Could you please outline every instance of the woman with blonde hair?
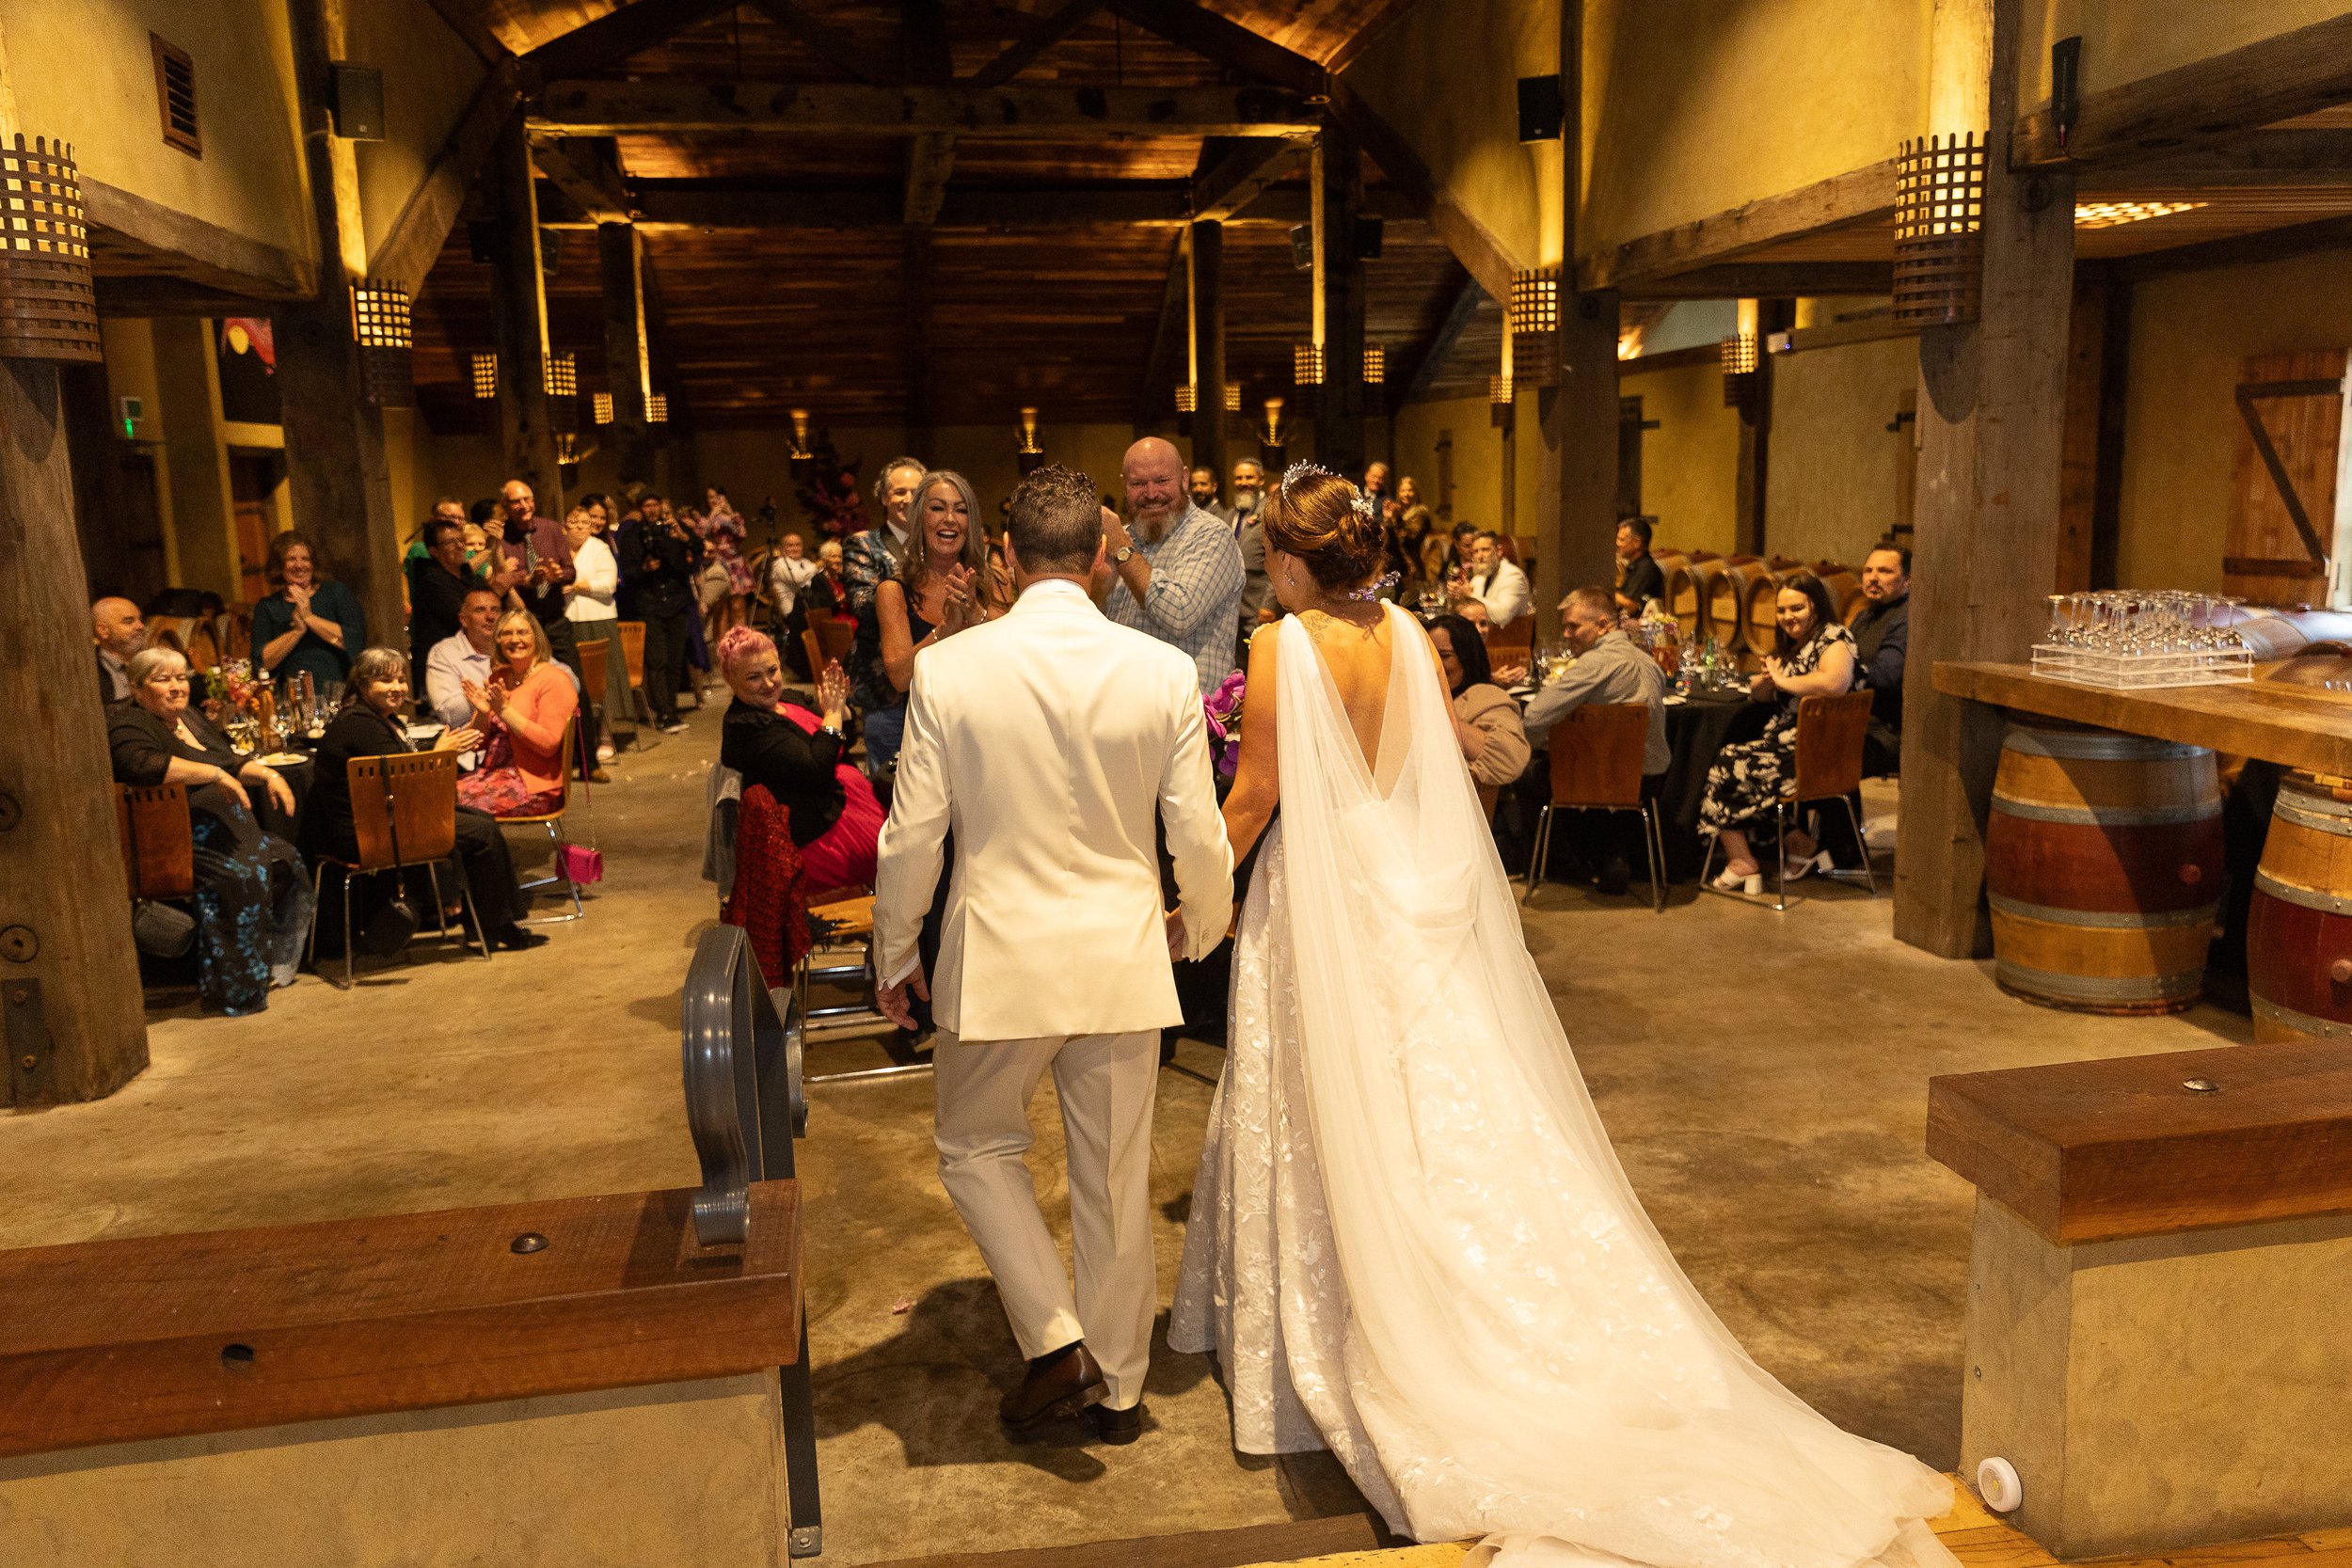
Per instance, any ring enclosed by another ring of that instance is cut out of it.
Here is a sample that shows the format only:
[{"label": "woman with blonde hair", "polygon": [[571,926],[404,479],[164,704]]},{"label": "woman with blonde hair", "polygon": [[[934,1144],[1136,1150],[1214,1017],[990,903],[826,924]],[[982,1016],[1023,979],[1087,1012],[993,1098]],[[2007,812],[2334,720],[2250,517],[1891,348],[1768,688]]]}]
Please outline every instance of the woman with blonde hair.
[{"label": "woman with blonde hair", "polygon": [[871,617],[862,617],[858,641],[852,651],[852,692],[863,709],[867,772],[875,778],[885,777],[896,759],[903,728],[905,694],[912,680],[915,657],[926,647],[1000,612],[1003,605],[991,567],[976,494],[966,478],[953,470],[930,470],[916,483],[910,510],[905,559],[896,574],[878,584]]},{"label": "woman with blonde hair", "polygon": [[552,809],[562,797],[564,764],[563,746],[566,726],[577,715],[579,699],[568,673],[553,660],[544,628],[528,610],[508,610],[500,616],[493,633],[493,662],[487,684],[466,680],[461,687],[473,714],[468,724],[485,738],[482,766],[458,780],[460,802],[502,817],[534,816]]}]

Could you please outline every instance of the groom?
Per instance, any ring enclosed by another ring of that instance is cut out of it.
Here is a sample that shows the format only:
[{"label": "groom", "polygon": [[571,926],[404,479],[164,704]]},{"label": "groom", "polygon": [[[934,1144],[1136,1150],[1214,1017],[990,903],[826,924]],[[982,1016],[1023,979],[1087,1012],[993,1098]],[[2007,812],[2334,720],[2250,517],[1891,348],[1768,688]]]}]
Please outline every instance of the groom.
[{"label": "groom", "polygon": [[[881,839],[873,916],[879,1006],[900,1024],[911,1024],[909,995],[930,998],[935,1023],[936,1135],[943,1181],[993,1276],[1028,1370],[999,1414],[1015,1432],[1093,1407],[1099,1436],[1121,1444],[1136,1438],[1156,1295],[1149,1196],[1152,1119],[1161,1028],[1181,1020],[1170,958],[1200,958],[1222,939],[1232,911],[1231,851],[1216,806],[1194,661],[1177,649],[1104,618],[1089,591],[1107,571],[1102,510],[1090,477],[1051,465],[1027,477],[1013,494],[1004,550],[1019,596],[1009,612],[927,649],[914,671],[891,816]],[[1025,1157],[1033,1141],[1026,1107],[1050,1065],[1063,1114],[1075,1260],[1075,1291],[1041,1214]],[[915,945],[951,827],[958,847],[936,976],[924,975]],[[1154,847],[1155,813],[1172,857],[1182,908],[1164,918]]]}]

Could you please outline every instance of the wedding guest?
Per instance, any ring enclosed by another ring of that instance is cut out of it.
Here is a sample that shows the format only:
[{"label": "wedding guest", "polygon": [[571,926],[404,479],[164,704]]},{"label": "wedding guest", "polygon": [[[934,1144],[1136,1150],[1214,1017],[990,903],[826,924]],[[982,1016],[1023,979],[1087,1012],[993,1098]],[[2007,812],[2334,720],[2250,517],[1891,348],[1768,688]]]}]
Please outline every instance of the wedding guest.
[{"label": "wedding guest", "polygon": [[1189,469],[1187,483],[1190,499],[1195,507],[1224,521],[1230,527],[1237,527],[1239,515],[1233,508],[1223,503],[1220,499],[1217,476],[1212,467],[1200,466]]},{"label": "wedding guest", "polygon": [[649,492],[640,501],[641,521],[634,529],[624,528],[619,556],[624,583],[632,593],[638,618],[644,626],[643,689],[656,725],[664,733],[677,734],[686,728],[677,712],[677,698],[686,679],[690,615],[693,603],[693,582],[700,566],[702,545],[679,522],[664,514],[660,497]]},{"label": "wedding guest", "polygon": [[1639,616],[1648,603],[1664,599],[1665,587],[1662,570],[1649,552],[1653,531],[1649,518],[1635,516],[1621,520],[1616,530],[1615,551],[1620,570],[1613,602],[1624,614]]},{"label": "wedding guest", "polygon": [[[437,517],[425,524],[426,557],[411,562],[407,578],[410,603],[410,656],[413,669],[425,670],[432,650],[458,632],[461,610],[470,593],[485,586],[468,567],[463,525]],[[491,590],[494,604],[501,595]]]},{"label": "wedding guest", "polygon": [[765,570],[772,624],[787,668],[802,679],[813,679],[818,672],[808,669],[803,636],[808,624],[804,598],[814,598],[807,593],[820,569],[819,561],[808,552],[805,539],[798,532],[784,533],[768,556]]},{"label": "wedding guest", "polygon": [[1865,743],[1864,773],[1872,776],[1899,772],[1911,549],[1884,541],[1870,550],[1861,571],[1861,588],[1867,606],[1851,626],[1863,679],[1873,694],[1871,717]]},{"label": "wedding guest", "polygon": [[1478,598],[1486,605],[1492,624],[1497,627],[1509,626],[1531,609],[1532,590],[1523,569],[1502,556],[1500,536],[1490,531],[1477,531],[1472,538],[1466,565],[1452,582],[1456,594]]},{"label": "wedding guest", "polygon": [[882,509],[882,523],[850,536],[843,548],[843,569],[850,612],[866,622],[880,583],[897,573],[905,559],[914,526],[911,520],[914,488],[928,469],[920,458],[901,456],[891,459],[879,473],[872,491]]},{"label": "wedding guest", "polygon": [[1481,800],[1491,820],[1501,790],[1518,780],[1528,767],[1531,750],[1516,702],[1493,680],[1485,646],[1475,628],[1459,616],[1440,615],[1427,625],[1431,640],[1442,662],[1454,705],[1458,739]]},{"label": "wedding guest", "polygon": [[1450,584],[1468,570],[1472,545],[1481,531],[1473,522],[1457,522],[1448,533],[1436,535],[1423,548],[1436,551],[1435,564],[1426,564],[1427,573],[1433,580]]},{"label": "wedding guest", "polygon": [[[1530,741],[1545,752],[1541,767],[1530,768],[1526,785],[1518,794],[1528,824],[1550,797],[1549,738],[1576,708],[1591,704],[1644,705],[1648,711],[1642,768],[1644,799],[1657,797],[1672,759],[1665,721],[1666,676],[1657,662],[1620,628],[1614,594],[1609,590],[1586,586],[1572,591],[1560,602],[1562,639],[1574,659],[1530,699],[1523,720]],[[1566,841],[1596,872],[1599,891],[1614,895],[1627,892],[1642,825],[1627,813],[1578,812],[1569,820]]]},{"label": "wedding guest", "polygon": [[[1702,832],[1719,835],[1728,859],[1712,885],[1724,891],[1761,892],[1761,869],[1751,841],[1755,824],[1772,822],[1774,804],[1793,772],[1798,705],[1806,696],[1842,694],[1852,687],[1858,666],[1853,635],[1836,620],[1826,589],[1813,574],[1800,571],[1784,580],[1777,597],[1774,648],[1751,684],[1751,699],[1775,705],[1761,737],[1726,745],[1708,772],[1700,813]],[[1793,879],[1818,868],[1819,843],[1793,823],[1785,837]]]},{"label": "wedding guest", "polygon": [[866,776],[848,760],[846,732],[850,682],[838,663],[828,664],[817,681],[818,713],[785,700],[782,665],[773,640],[749,628],[735,628],[720,643],[720,664],[734,698],[723,720],[721,763],[741,773],[745,788],[762,784],[789,814],[791,838],[800,851],[811,891],[872,885],[876,865],[876,846],[886,816]]},{"label": "wedding guest", "polygon": [[425,704],[445,725],[453,729],[467,728],[475,710],[467,688],[488,686],[495,663],[495,631],[504,611],[499,594],[485,587],[478,587],[464,594],[457,631],[431,646],[423,665]]},{"label": "wedding guest", "polygon": [[[920,477],[910,510],[914,527],[897,574],[879,584],[872,615],[861,619],[860,640],[852,651],[852,691],[861,707],[867,772],[876,779],[887,779],[899,749],[905,716],[905,698],[918,653],[966,627],[986,620],[1002,608],[991,571],[985,536],[974,523],[977,501],[967,480],[953,470],[936,470]],[[866,626],[870,623],[876,634],[869,644]]]},{"label": "wedding guest", "polygon": [[840,540],[827,539],[817,549],[818,572],[810,580],[803,595],[802,608],[806,618],[812,621],[820,616],[838,621],[855,619],[849,606],[849,592],[844,570],[844,549]]},{"label": "wedding guest", "polygon": [[307,671],[322,692],[339,689],[345,678],[353,656],[366,641],[365,619],[356,595],[346,585],[325,575],[312,542],[299,531],[286,531],[271,539],[263,573],[274,591],[253,607],[252,635],[258,667],[265,676],[278,681]]},{"label": "wedding guest", "polygon": [[702,531],[707,552],[701,581],[701,605],[706,637],[715,654],[716,642],[734,626],[746,624],[743,608],[754,584],[742,549],[746,530],[741,519],[728,505],[723,491],[712,486],[707,493],[714,499]]},{"label": "wedding guest", "polygon": [[131,694],[128,662],[147,647],[147,626],[136,606],[127,599],[110,596],[98,599],[92,604],[93,634],[98,688],[103,705],[126,700]]},{"label": "wedding guest", "polygon": [[[511,480],[501,489],[502,534],[496,547],[511,583],[509,606],[528,610],[539,623],[552,657],[569,673],[576,695],[584,692],[585,682],[567,610],[566,588],[576,580],[576,569],[563,524],[538,514],[533,490],[520,480]],[[593,759],[584,744],[580,758],[583,774],[593,769]]]},{"label": "wedding guest", "polygon": [[1238,664],[1232,631],[1237,627],[1245,578],[1241,550],[1232,531],[1218,518],[1192,504],[1184,487],[1184,465],[1173,444],[1158,437],[1144,437],[1127,449],[1121,470],[1134,528],[1105,508],[1105,545],[1114,574],[1102,608],[1107,617],[1179,648],[1194,660],[1202,695],[1212,692]]},{"label": "wedding guest", "polygon": [[1279,618],[1266,569],[1263,526],[1258,515],[1265,483],[1262,467],[1255,459],[1243,459],[1233,466],[1234,502],[1231,509],[1237,532],[1237,544],[1244,573],[1244,584],[1238,607],[1236,660],[1238,665],[1247,665],[1247,643],[1259,626]]},{"label": "wedding guest", "polygon": [[1256,515],[1263,501],[1266,486],[1263,467],[1256,458],[1241,458],[1232,465],[1231,488],[1232,496],[1232,507],[1237,529],[1241,522]]},{"label": "wedding guest", "polygon": [[[610,726],[613,716],[628,712],[628,674],[614,600],[618,585],[618,565],[610,548],[595,532],[594,512],[584,503],[568,512],[564,525],[565,542],[573,556],[576,579],[565,587],[565,613],[577,647],[598,643],[606,646],[605,684],[602,692],[583,692],[581,706],[584,713],[602,702],[603,721],[589,719],[585,725],[596,730],[595,756],[599,765],[614,756]],[[593,783],[610,782],[600,766],[587,773]]]},{"label": "wedding guest", "polygon": [[1360,490],[1363,495],[1373,500],[1376,510],[1381,500],[1387,497],[1391,469],[1386,462],[1374,461],[1366,467]]},{"label": "wedding guest", "polygon": [[1469,622],[1482,636],[1493,630],[1493,622],[1485,601],[1474,597],[1457,596],[1449,603],[1449,613]]},{"label": "wedding guest", "polygon": [[[348,766],[352,758],[407,753],[414,751],[402,723],[411,697],[405,660],[395,648],[374,647],[362,650],[354,660],[340,707],[320,739],[316,754],[317,775],[305,805],[306,831],[317,847],[348,863],[358,860],[358,847]],[[542,945],[548,939],[517,924],[529,906],[514,871],[506,841],[491,815],[461,802],[455,808],[455,854],[487,942],[500,949],[519,950]],[[435,740],[435,752],[477,752],[485,742],[480,732],[463,727],[445,729]]]},{"label": "wedding guest", "polygon": [[578,695],[552,657],[538,619],[525,611],[508,610],[499,618],[494,635],[497,659],[488,683],[467,682],[464,690],[472,711],[470,725],[485,736],[481,766],[459,779],[460,800],[497,816],[535,816],[554,809],[563,793],[564,729],[577,713]]},{"label": "wedding guest", "polygon": [[[195,854],[199,987],[204,1005],[235,1017],[265,1009],[269,989],[294,983],[312,901],[301,858],[279,828],[290,828],[296,805],[291,788],[272,768],[238,754],[225,735],[189,705],[191,674],[183,655],[170,649],[147,649],[129,660],[130,697],[110,709],[109,742],[114,781],[141,788],[172,784],[187,785]],[[257,814],[256,794],[269,821]]]}]

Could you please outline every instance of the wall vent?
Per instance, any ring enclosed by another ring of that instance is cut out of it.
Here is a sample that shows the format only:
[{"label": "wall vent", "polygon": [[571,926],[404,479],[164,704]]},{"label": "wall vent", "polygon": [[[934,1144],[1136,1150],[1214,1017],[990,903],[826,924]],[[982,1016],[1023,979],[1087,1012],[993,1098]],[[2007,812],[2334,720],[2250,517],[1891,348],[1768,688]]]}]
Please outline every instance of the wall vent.
[{"label": "wall vent", "polygon": [[151,33],[163,138],[166,144],[200,158],[201,154],[194,65],[190,55]]}]

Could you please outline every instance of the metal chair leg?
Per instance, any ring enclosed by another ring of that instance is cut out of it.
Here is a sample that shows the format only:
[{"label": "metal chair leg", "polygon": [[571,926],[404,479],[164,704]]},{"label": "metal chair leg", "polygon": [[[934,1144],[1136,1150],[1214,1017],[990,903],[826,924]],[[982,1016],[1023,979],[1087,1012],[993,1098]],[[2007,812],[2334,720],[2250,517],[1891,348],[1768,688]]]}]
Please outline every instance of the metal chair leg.
[{"label": "metal chair leg", "polygon": [[1670,864],[1663,838],[1662,824],[1662,809],[1655,800],[1648,803],[1651,821],[1651,829],[1656,841],[1657,853],[1662,881],[1670,876]]},{"label": "metal chair leg", "polygon": [[1871,898],[1876,896],[1875,874],[1871,865],[1869,849],[1864,839],[1857,814],[1851,797],[1839,797],[1847,812],[1856,843],[1859,847],[1862,866]]},{"label": "metal chair leg", "polygon": [[1776,912],[1786,912],[1787,858],[1786,837],[1787,822],[1785,802],[1775,800],[1775,834],[1777,867],[1774,908]]},{"label": "metal chair leg", "polygon": [[1652,886],[1654,912],[1662,912],[1664,906],[1661,856],[1660,849],[1650,832],[1650,807],[1647,801],[1636,808],[1637,818],[1642,833]]},{"label": "metal chair leg", "polygon": [[1522,903],[1531,902],[1534,892],[1543,880],[1549,850],[1549,843],[1556,809],[1548,802],[1541,808],[1531,846],[1531,854]]},{"label": "metal chair leg", "polygon": [[316,939],[321,910],[319,895],[323,885],[324,873],[327,863],[322,858],[313,869],[313,907],[308,941],[307,962],[314,974],[318,972],[316,964]]},{"label": "metal chair leg", "polygon": [[439,890],[437,875],[437,863],[427,862],[425,866],[432,894],[437,922],[436,936],[445,939],[448,933],[448,923],[445,906]]},{"label": "metal chair leg", "polygon": [[795,1559],[819,1556],[822,1549],[822,1524],[809,1351],[804,1313],[799,1354],[794,1365],[780,1369],[789,1522],[788,1555]]},{"label": "metal chair leg", "polygon": [[355,982],[354,961],[355,958],[351,919],[351,872],[347,867],[343,879],[342,898],[345,975],[342,989],[346,990],[353,989]]}]

